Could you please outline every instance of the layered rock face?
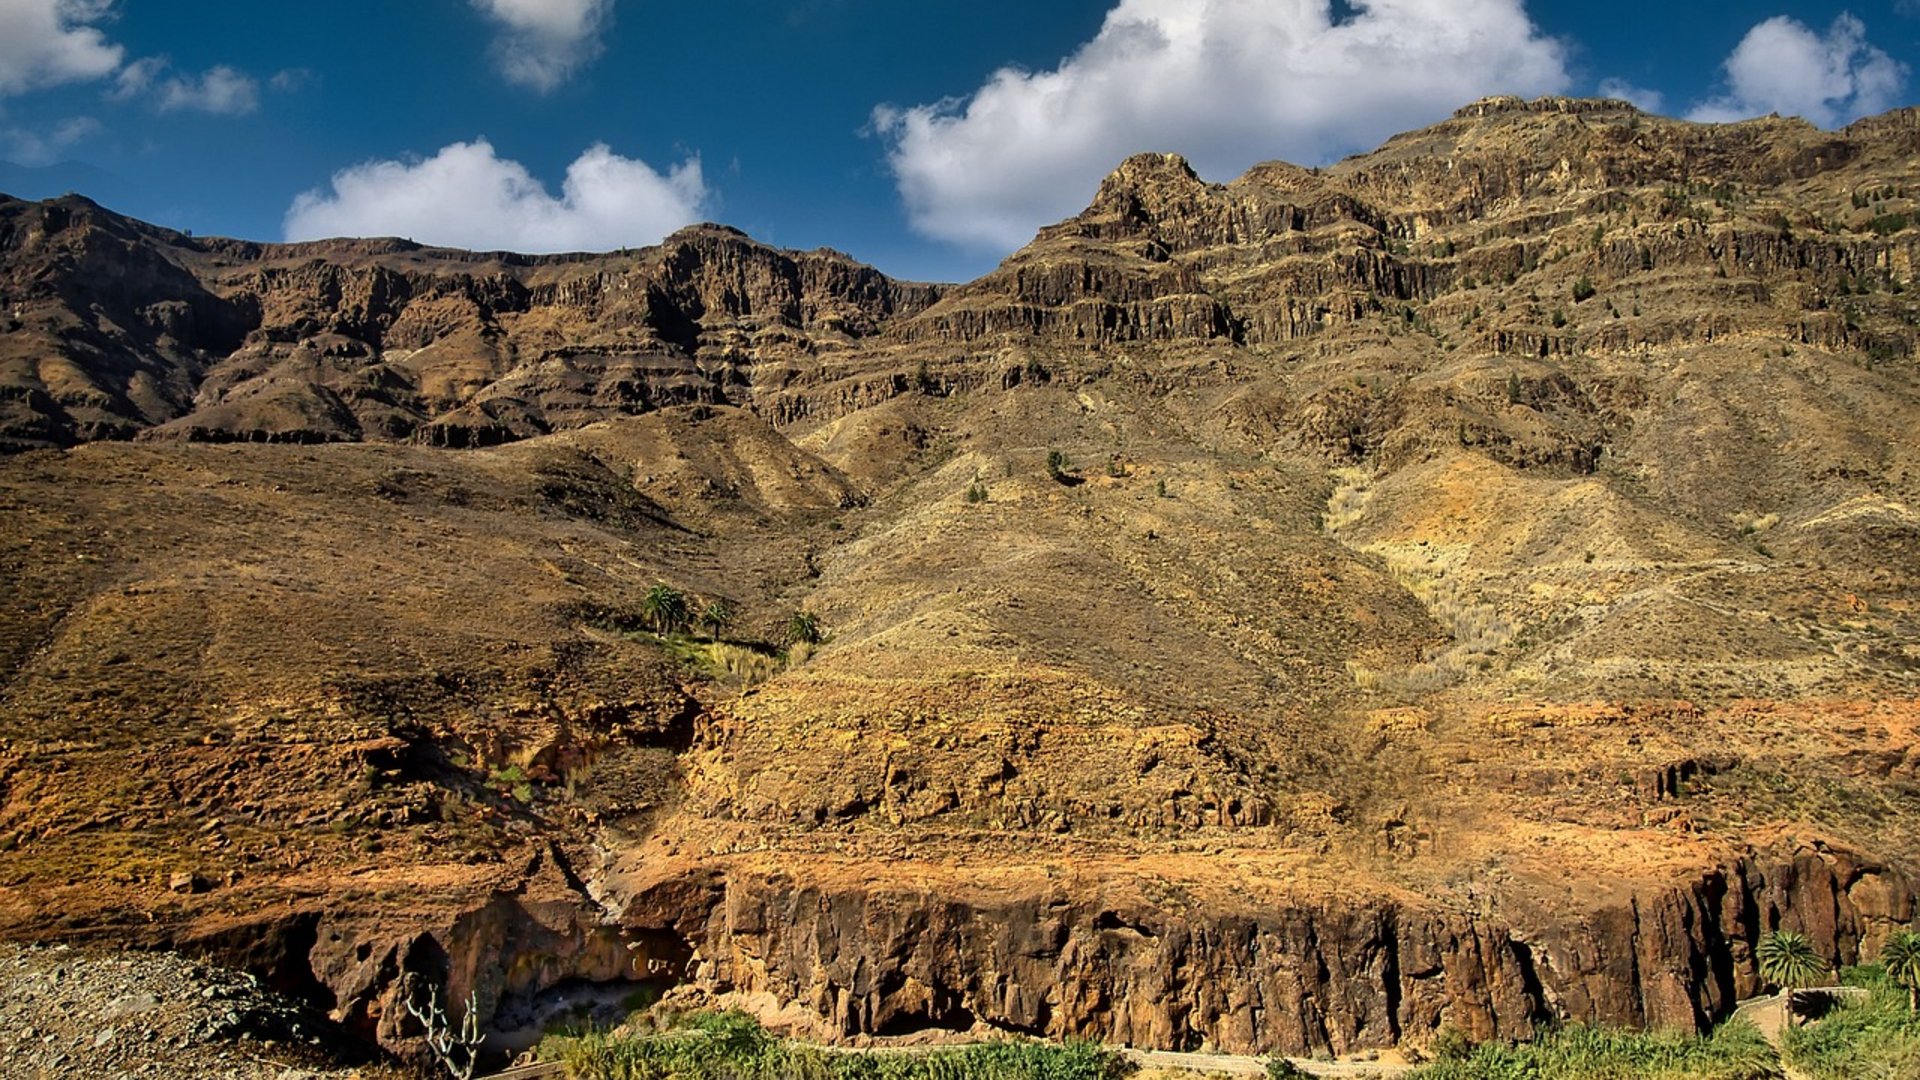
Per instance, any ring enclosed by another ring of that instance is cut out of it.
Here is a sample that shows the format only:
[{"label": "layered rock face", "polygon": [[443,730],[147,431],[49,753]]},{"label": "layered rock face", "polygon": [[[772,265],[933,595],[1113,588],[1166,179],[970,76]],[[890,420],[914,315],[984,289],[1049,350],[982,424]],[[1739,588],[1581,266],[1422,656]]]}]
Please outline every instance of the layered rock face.
[{"label": "layered rock face", "polygon": [[1147,1047],[1215,1046],[1231,1052],[1338,1054],[1395,1044],[1451,1024],[1478,1039],[1527,1039],[1541,1022],[1572,1019],[1682,1030],[1704,1027],[1762,988],[1752,969],[1752,951],[1763,929],[1786,920],[1805,927],[1821,948],[1854,954],[1877,925],[1912,917],[1913,884],[1897,871],[1809,852],[1789,861],[1743,861],[1568,925],[1522,933],[1500,922],[1381,898],[1304,895],[1274,906],[1232,897],[1232,883],[1216,879],[1201,894],[1155,895],[1150,862],[1117,874],[1066,868],[1053,880],[1027,881],[985,868],[961,880],[939,875],[907,887],[834,886],[796,880],[777,869],[738,867],[712,880],[702,903],[677,887],[641,892],[624,911],[627,920],[687,934],[697,977],[803,1004],[839,1035],[985,1027],[1056,1038],[1094,1038]]},{"label": "layered rock face", "polygon": [[[396,240],[265,245],[186,237],[133,223],[78,198],[38,205],[0,204],[10,278],[0,289],[0,304],[9,307],[10,378],[21,411],[3,436],[14,448],[145,434],[202,441],[302,442],[396,440],[457,447],[493,444],[674,404],[751,401],[757,377],[783,381],[782,365],[848,348],[887,320],[930,303],[935,289],[898,283],[832,252],[781,253],[717,225],[686,230],[658,249],[602,256],[542,258],[439,251]],[[59,364],[55,359],[82,347],[100,363]]]},{"label": "layered rock face", "polygon": [[[1920,410],[1911,109],[1828,133],[1792,121],[1683,125],[1608,102],[1491,100],[1334,167],[1260,166],[1222,185],[1159,153],[1125,161],[1080,214],[965,286],[903,285],[831,252],[784,253],[710,226],[639,252],[542,258],[429,250],[395,240],[267,246],[167,234],[77,200],[0,206],[0,426],[10,455],[0,461],[0,902],[8,937],[183,946],[255,968],[368,1037],[405,1050],[418,1034],[398,996],[414,971],[514,1028],[571,990],[680,987],[761,1009],[822,1039],[967,1028],[1254,1052],[1337,1053],[1436,1037],[1525,1038],[1548,1019],[1701,1028],[1756,988],[1751,950],[1773,928],[1803,931],[1831,964],[1854,963],[1914,915],[1920,690]],[[713,618],[664,635],[648,594],[665,583]]]}]

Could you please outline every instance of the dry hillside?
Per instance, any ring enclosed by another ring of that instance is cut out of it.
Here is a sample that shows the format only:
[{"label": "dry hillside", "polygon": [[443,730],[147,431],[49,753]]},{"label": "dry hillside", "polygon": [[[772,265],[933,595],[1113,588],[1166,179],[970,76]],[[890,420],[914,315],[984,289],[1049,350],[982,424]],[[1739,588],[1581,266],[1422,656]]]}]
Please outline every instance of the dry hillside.
[{"label": "dry hillside", "polygon": [[[1332,1053],[1430,1040],[1441,1027],[1519,1038],[1550,1017],[1668,1026],[1704,1025],[1756,988],[1752,944],[1784,925],[1843,963],[1913,916],[1920,861],[1920,398],[1916,109],[1825,132],[1793,120],[1687,125],[1612,102],[1496,99],[1327,169],[1265,164],[1222,186],[1159,154],[1124,162],[1083,212],[967,285],[899,284],[834,252],[781,252],[709,225],[635,252],[544,258],[431,250],[393,240],[270,245],[181,237],[80,200],[0,203],[0,499],[0,936],[185,948],[252,969],[353,1029],[405,1050],[417,1030],[397,1003],[402,973],[418,970],[508,1016],[577,981],[679,983],[799,1010],[824,1037],[974,1026],[1165,1047]],[[664,638],[647,630],[647,592],[661,583],[733,609],[730,623]],[[787,648],[793,613],[813,613],[827,640]]]}]

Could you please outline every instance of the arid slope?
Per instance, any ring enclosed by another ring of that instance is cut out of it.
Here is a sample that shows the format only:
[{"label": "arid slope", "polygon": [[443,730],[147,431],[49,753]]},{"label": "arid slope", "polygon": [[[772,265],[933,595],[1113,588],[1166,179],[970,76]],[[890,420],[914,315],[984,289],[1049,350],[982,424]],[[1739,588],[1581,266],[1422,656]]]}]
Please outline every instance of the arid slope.
[{"label": "arid slope", "polygon": [[[1610,102],[1492,100],[1329,169],[1269,164],[1217,186],[1164,154],[1124,162],[1090,205],[972,284],[902,285],[833,253],[781,253],[714,226],[606,257],[467,255],[378,240],[280,246],[178,237],[77,201],[0,204],[0,429],[14,454],[0,473],[0,934],[194,947],[248,965],[396,1048],[416,1034],[395,996],[405,970],[514,1014],[571,980],[678,982],[801,1018],[821,1037],[975,1027],[1242,1051],[1336,1052],[1429,1040],[1443,1027],[1517,1039],[1548,1018],[1704,1025],[1756,988],[1753,943],[1785,925],[1843,963],[1914,915],[1920,656],[1920,302],[1913,279],[1920,112],[1905,109],[1831,134],[1794,121],[1685,125]],[[648,632],[646,594],[659,583],[734,609],[731,623],[666,638]],[[793,613],[813,613],[828,640],[786,648]]]}]

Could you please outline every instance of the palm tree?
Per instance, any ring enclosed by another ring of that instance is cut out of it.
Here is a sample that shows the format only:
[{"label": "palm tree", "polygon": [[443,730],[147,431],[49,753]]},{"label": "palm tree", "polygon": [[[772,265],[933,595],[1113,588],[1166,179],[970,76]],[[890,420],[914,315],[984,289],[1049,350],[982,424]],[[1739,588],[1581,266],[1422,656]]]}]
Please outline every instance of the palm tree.
[{"label": "palm tree", "polygon": [[711,636],[716,638],[734,621],[734,610],[724,599],[716,599],[706,604],[702,610],[699,619],[700,623],[707,628]]},{"label": "palm tree", "polygon": [[680,591],[664,584],[657,584],[648,591],[641,604],[642,614],[655,631],[662,634],[669,634],[684,628],[688,624],[690,611],[686,595]]},{"label": "palm tree", "polygon": [[1794,1023],[1794,995],[1796,990],[1809,986],[1827,970],[1804,936],[1788,931],[1777,931],[1762,938],[1757,950],[1758,969],[1762,979],[1783,987],[1786,1018],[1789,1025]]},{"label": "palm tree", "polygon": [[789,644],[805,643],[810,645],[819,644],[824,638],[823,629],[817,615],[806,611],[797,611],[788,617],[784,630],[784,636]]},{"label": "palm tree", "polygon": [[1920,1013],[1920,934],[1910,930],[1902,930],[1891,935],[1882,949],[1880,958],[1887,975],[1897,984],[1909,990],[1910,1008]]}]

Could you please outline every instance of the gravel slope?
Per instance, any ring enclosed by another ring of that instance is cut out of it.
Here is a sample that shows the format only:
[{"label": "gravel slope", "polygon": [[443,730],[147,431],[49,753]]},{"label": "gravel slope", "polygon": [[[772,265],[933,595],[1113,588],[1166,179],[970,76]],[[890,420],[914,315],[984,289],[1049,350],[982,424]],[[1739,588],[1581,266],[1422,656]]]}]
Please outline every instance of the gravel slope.
[{"label": "gravel slope", "polygon": [[410,1074],[380,1063],[325,1018],[266,989],[250,975],[212,968],[170,954],[94,954],[64,947],[34,948],[0,944],[0,1075],[23,1078],[86,1077],[143,1077],[185,1080],[271,1079],[280,1080],[396,1080]]}]

